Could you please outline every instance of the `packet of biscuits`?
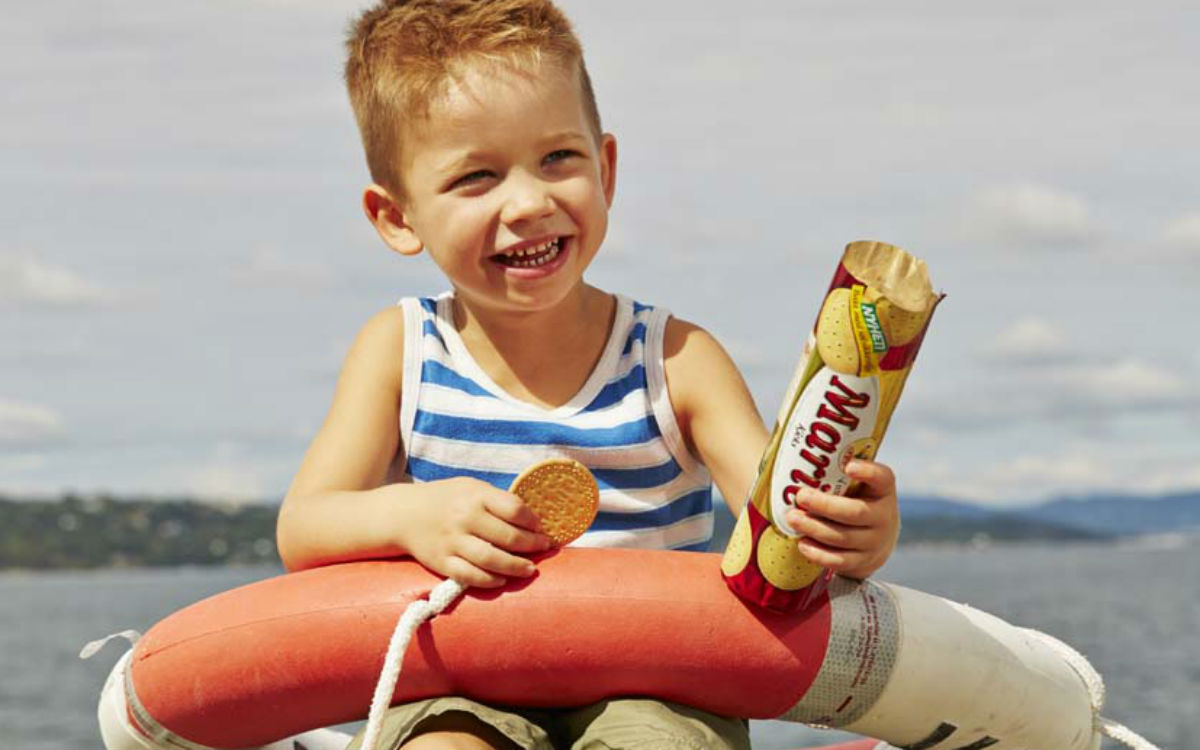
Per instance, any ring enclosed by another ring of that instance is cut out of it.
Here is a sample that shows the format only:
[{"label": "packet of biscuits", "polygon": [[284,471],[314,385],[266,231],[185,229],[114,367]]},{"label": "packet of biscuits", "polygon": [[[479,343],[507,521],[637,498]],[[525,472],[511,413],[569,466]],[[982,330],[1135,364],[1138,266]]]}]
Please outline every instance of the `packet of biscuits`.
[{"label": "packet of biscuits", "polygon": [[873,459],[883,437],[934,310],[944,295],[933,293],[924,262],[889,244],[861,240],[847,245],[783,403],[745,507],[738,520],[722,560],[722,573],[729,587],[743,599],[782,613],[804,608],[824,591],[830,573],[802,557],[796,545],[798,535],[782,521],[787,510],[795,505],[797,492],[806,487],[843,496],[854,491],[857,485],[844,474],[844,467],[853,458]]}]

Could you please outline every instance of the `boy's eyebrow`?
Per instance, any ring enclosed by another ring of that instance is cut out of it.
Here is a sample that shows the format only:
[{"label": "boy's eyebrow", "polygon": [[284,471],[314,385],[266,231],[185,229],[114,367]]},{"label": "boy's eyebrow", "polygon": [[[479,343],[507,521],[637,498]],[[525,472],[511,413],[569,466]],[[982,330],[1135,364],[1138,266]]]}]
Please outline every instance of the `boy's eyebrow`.
[{"label": "boy's eyebrow", "polygon": [[439,162],[435,165],[435,170],[440,173],[451,173],[456,172],[470,164],[482,161],[485,157],[484,152],[470,151],[456,154],[445,159]]},{"label": "boy's eyebrow", "polygon": [[472,149],[459,151],[448,154],[445,158],[434,163],[434,169],[436,174],[452,174],[475,167],[480,164],[489,162],[494,154],[484,149]]},{"label": "boy's eyebrow", "polygon": [[580,131],[571,129],[555,132],[547,135],[540,140],[543,142],[548,142],[572,139],[582,139],[586,138],[585,134]]}]

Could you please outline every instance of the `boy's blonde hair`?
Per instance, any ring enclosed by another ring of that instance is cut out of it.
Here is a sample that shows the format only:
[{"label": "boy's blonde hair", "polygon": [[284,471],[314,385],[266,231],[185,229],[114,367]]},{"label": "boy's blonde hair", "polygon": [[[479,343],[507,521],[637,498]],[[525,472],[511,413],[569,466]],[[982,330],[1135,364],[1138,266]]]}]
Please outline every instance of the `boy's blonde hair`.
[{"label": "boy's blonde hair", "polygon": [[441,93],[462,64],[469,62],[498,63],[529,71],[546,57],[567,71],[577,70],[586,114],[597,139],[602,130],[591,82],[583,61],[581,46],[566,17],[548,0],[384,0],[355,21],[348,36],[345,77],[372,179],[395,194],[402,189],[400,174],[402,129],[427,115],[430,103]]}]

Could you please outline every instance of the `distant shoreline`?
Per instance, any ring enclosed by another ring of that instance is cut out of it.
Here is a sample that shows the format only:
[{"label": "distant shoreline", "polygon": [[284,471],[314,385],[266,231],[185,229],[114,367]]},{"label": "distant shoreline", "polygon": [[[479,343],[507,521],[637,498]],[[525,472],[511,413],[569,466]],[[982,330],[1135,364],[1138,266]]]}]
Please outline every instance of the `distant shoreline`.
[{"label": "distant shoreline", "polygon": [[[20,571],[278,566],[282,569],[275,545],[275,527],[278,505],[264,502],[237,504],[208,502],[194,499],[124,499],[107,496],[65,496],[56,500],[13,499],[0,495],[0,573]],[[1055,501],[1018,514],[944,500],[901,499],[902,526],[899,544],[904,547],[978,549],[1024,545],[1085,545],[1132,546],[1169,549],[1186,543],[1200,532],[1200,495],[1179,495],[1157,500],[1124,501],[1109,497],[1092,500]],[[732,516],[718,509],[711,550],[724,550],[732,527]]]},{"label": "distant shoreline", "polygon": [[[904,551],[927,552],[986,552],[990,550],[1065,548],[1102,548],[1138,550],[1158,550],[1169,551],[1182,549],[1200,540],[1200,534],[1153,534],[1105,539],[1076,540],[1026,539],[990,540],[985,542],[948,540],[899,543],[898,548]],[[39,577],[52,574],[76,574],[125,572],[136,573],[150,571],[200,572],[218,570],[271,570],[280,575],[286,572],[281,563],[268,561],[255,563],[166,564],[146,565],[117,565],[83,567],[0,567],[0,578]],[[709,552],[719,553],[722,548],[714,547]]]}]

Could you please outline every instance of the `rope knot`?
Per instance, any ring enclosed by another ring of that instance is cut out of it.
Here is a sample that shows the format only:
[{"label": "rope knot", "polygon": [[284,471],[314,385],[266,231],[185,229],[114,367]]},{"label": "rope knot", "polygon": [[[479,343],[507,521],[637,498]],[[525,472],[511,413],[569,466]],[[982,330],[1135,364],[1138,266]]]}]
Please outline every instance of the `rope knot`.
[{"label": "rope knot", "polygon": [[441,613],[465,592],[465,585],[452,579],[446,579],[433,588],[427,599],[415,600],[408,605],[398,620],[389,643],[384,659],[384,664],[372,700],[362,747],[366,750],[374,750],[377,746],[384,713],[390,705],[402,666],[403,658],[409,642],[421,624]]}]

